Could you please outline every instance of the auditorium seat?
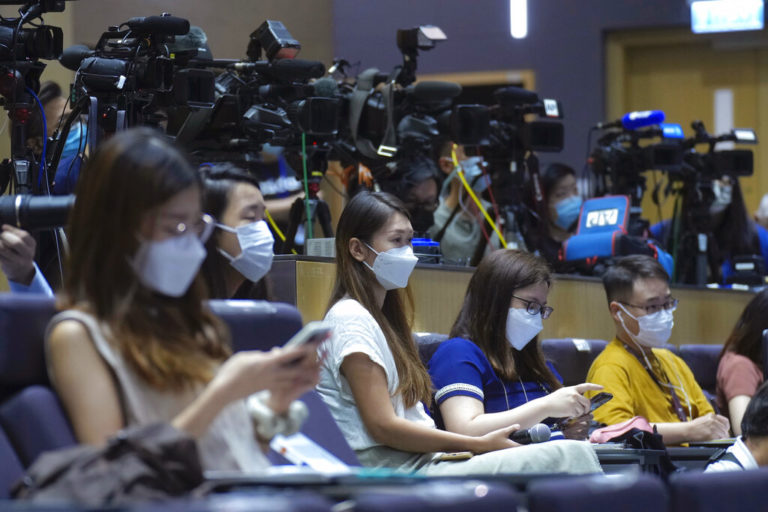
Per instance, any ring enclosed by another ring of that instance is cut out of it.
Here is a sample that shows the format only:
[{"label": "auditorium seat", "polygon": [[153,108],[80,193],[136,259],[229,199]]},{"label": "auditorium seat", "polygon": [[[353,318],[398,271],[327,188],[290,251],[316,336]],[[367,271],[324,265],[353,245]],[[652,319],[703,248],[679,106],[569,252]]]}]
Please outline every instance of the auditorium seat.
[{"label": "auditorium seat", "polygon": [[268,350],[278,345],[282,345],[302,328],[302,318],[297,308],[291,304],[262,301],[239,300],[210,300],[211,308],[229,327],[233,347],[234,351],[247,350]]},{"label": "auditorium seat", "polygon": [[546,359],[552,362],[558,373],[562,376],[564,386],[570,386],[585,382],[590,367],[595,358],[602,352],[608,342],[604,340],[596,339],[563,338],[561,339],[545,339],[541,341],[542,350]]},{"label": "auditorium seat", "polygon": [[768,502],[766,498],[766,489],[768,489],[768,467],[756,470],[714,473],[703,473],[685,472],[674,476],[671,480],[671,510],[675,512],[720,512],[728,510],[737,510],[741,512],[765,512],[768,508]]},{"label": "auditorium seat", "polygon": [[505,512],[517,510],[519,499],[517,493],[508,486],[497,483],[486,483],[476,480],[436,480],[436,481],[376,489],[358,492],[350,501],[355,504],[353,510],[361,512],[382,512],[395,510],[403,512],[427,512],[431,511],[448,512],[464,512],[470,510],[480,510],[490,512]]},{"label": "auditorium seat", "polygon": [[414,338],[417,344],[419,352],[419,355],[424,365],[427,365],[437,349],[442,342],[448,339],[448,335],[435,333],[414,333]]},{"label": "auditorium seat", "polygon": [[722,345],[702,344],[683,344],[674,352],[684,360],[691,370],[697,382],[704,392],[710,403],[715,404],[717,377],[718,357],[723,348]]},{"label": "auditorium seat", "polygon": [[34,385],[24,389],[0,405],[0,425],[7,435],[18,456],[20,461],[24,467],[30,466],[42,452],[62,448],[76,444],[74,434],[64,411],[57,397],[50,387]]},{"label": "auditorium seat", "polygon": [[10,487],[22,477],[24,469],[18,457],[10,443],[4,431],[0,428],[0,499],[6,499],[10,497]]},{"label": "auditorium seat", "polygon": [[532,481],[528,487],[528,511],[533,512],[586,512],[619,510],[623,512],[664,512],[669,510],[667,492],[662,481],[658,478],[642,473],[606,476],[564,477]]}]

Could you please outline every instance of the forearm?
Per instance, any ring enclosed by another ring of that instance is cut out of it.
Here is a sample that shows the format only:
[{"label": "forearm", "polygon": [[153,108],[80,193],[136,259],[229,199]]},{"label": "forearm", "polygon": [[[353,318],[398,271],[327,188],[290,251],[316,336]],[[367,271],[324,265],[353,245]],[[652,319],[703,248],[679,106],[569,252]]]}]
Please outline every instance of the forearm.
[{"label": "forearm", "polygon": [[692,440],[691,430],[691,426],[690,422],[681,422],[679,423],[657,423],[653,424],[657,429],[658,433],[663,436],[663,442],[667,445],[678,445]]},{"label": "forearm", "polygon": [[543,400],[537,399],[510,410],[494,413],[484,413],[467,420],[458,422],[452,421],[444,416],[447,430],[457,433],[470,436],[481,436],[495,430],[515,424],[519,424],[522,429],[528,428],[549,416],[546,411],[546,405]]},{"label": "forearm", "polygon": [[478,453],[482,451],[479,445],[481,441],[477,438],[422,426],[401,418],[393,417],[389,421],[376,425],[366,426],[374,439],[384,445],[398,450],[417,453],[469,451]]},{"label": "forearm", "polygon": [[184,431],[194,438],[198,438],[204,435],[215,418],[229,402],[220,388],[209,385],[180,413],[172,420],[172,425],[177,428]]}]

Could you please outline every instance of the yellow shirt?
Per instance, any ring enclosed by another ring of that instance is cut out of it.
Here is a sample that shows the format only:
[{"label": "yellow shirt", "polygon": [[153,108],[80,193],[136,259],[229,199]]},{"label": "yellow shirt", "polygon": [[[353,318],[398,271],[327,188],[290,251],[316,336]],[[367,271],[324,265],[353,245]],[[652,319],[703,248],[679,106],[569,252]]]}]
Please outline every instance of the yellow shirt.
[{"label": "yellow shirt", "polygon": [[[671,393],[666,387],[662,390],[635,356],[626,349],[620,340],[614,339],[593,362],[588,373],[587,381],[605,386],[603,390],[613,394],[614,398],[592,412],[596,421],[611,425],[625,421],[635,416],[642,416],[652,423],[680,422],[675,411]],[[686,416],[690,420],[714,411],[695,379],[690,369],[682,359],[665,349],[653,349],[653,353],[660,363],[671,384],[684,390],[674,389]],[[665,382],[664,377],[656,373],[659,382]],[[598,392],[589,392],[588,397]],[[688,401],[692,417],[689,416]]]}]

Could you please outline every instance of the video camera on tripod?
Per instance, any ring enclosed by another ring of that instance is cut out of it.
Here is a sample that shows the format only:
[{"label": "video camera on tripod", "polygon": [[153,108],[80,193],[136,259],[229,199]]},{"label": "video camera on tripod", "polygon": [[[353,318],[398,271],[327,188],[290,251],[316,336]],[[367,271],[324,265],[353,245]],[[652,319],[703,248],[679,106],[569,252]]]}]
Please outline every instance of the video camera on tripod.
[{"label": "video camera on tripod", "polygon": [[40,87],[40,77],[46,65],[39,60],[57,59],[62,52],[63,35],[61,28],[42,24],[31,27],[27,26],[47,12],[63,12],[66,0],[42,0],[18,1],[0,0],[0,5],[21,5],[18,18],[0,18],[0,94],[3,106],[11,119],[11,158],[0,163],[0,191],[4,191],[10,183],[13,189],[22,193],[40,192],[44,165],[27,145],[27,124],[35,109],[42,108],[34,99]]},{"label": "video camera on tripod", "polygon": [[[710,208],[715,199],[714,187],[715,181],[727,176],[735,178],[753,175],[753,154],[751,150],[739,149],[717,150],[716,145],[723,142],[746,144],[757,144],[758,140],[753,129],[735,129],[717,136],[710,135],[701,121],[695,121],[691,124],[695,136],[680,142],[684,152],[682,165],[668,171],[671,192],[681,199],[676,205],[667,244],[676,260],[675,281],[702,285],[712,281],[720,282],[720,264],[713,249],[717,243],[713,233]],[[740,254],[731,256],[751,259],[755,276],[748,278],[749,284],[761,284],[765,269],[761,257],[753,258],[751,254]],[[707,148],[706,152],[696,152],[695,147],[704,143]]]}]

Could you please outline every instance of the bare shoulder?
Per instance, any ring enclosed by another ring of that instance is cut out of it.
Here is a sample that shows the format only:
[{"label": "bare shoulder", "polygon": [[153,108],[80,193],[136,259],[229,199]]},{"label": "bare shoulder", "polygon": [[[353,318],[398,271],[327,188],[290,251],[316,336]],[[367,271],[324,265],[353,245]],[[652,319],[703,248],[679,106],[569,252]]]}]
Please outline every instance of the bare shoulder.
[{"label": "bare shoulder", "polygon": [[68,319],[58,322],[49,332],[46,340],[49,350],[73,350],[93,348],[92,340],[87,328],[80,321]]}]

